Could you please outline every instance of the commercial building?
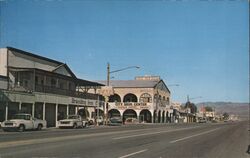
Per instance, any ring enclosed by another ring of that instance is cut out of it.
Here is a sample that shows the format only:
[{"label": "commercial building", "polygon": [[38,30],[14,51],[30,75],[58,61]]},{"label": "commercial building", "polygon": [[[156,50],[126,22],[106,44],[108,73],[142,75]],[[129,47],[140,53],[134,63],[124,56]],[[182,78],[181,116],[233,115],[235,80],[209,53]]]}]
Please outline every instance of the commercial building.
[{"label": "commercial building", "polygon": [[0,49],[0,122],[11,118],[13,114],[21,112],[32,114],[33,117],[39,118],[47,121],[48,126],[52,127],[57,125],[57,121],[64,118],[69,114],[79,114],[86,118],[94,118],[95,111],[96,107],[102,103],[98,98],[98,94],[88,93],[88,89],[94,89],[95,91],[103,85],[101,84],[77,78],[68,66],[64,63],[15,48],[8,47]]},{"label": "commercial building", "polygon": [[[173,111],[175,111],[171,108],[170,99],[171,93],[167,86],[162,79],[158,76],[142,76],[134,78],[135,80],[110,80],[110,86],[112,86],[114,90],[114,94],[109,97],[108,105],[107,109],[109,117],[122,117],[123,121],[127,118],[137,118],[140,122],[153,123],[164,123],[173,121]],[[102,84],[106,84],[106,81],[96,81]]]}]

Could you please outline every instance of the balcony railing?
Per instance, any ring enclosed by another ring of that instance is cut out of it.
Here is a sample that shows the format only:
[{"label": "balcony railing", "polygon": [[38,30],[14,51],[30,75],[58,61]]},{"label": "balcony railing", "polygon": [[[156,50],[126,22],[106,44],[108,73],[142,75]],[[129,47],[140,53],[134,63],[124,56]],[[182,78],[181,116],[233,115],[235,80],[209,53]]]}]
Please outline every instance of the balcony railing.
[{"label": "balcony railing", "polygon": [[[63,89],[55,87],[40,85],[36,84],[35,86],[35,90],[34,91],[37,92],[47,93],[54,94],[63,95],[72,97],[76,97],[86,99],[91,99],[96,100],[98,99],[98,95],[96,94],[88,93],[84,92],[80,92],[71,90]],[[28,92],[28,93],[32,92],[32,90],[29,88],[22,86],[15,85],[11,85],[10,89],[8,90],[15,91]],[[101,101],[103,97],[99,97],[100,102]]]}]

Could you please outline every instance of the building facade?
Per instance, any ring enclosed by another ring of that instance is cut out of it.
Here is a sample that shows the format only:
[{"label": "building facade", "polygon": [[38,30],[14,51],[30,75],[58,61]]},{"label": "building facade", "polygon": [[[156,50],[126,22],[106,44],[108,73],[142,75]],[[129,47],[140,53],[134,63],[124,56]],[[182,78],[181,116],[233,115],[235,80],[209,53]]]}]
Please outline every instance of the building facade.
[{"label": "building facade", "polygon": [[103,85],[101,84],[77,78],[68,66],[64,63],[44,57],[11,47],[9,47],[0,49],[0,122],[11,118],[14,114],[22,112],[23,113],[28,113],[37,118],[46,120],[49,127],[57,126],[57,122],[70,114],[79,114],[86,118],[93,118],[97,106],[102,103],[97,94],[88,93],[88,89],[94,89],[95,91]]},{"label": "building facade", "polygon": [[[128,118],[138,118],[139,122],[152,123],[162,123],[171,122],[173,119],[173,110],[170,105],[170,98],[171,94],[168,88],[164,82],[159,76],[142,76],[140,77],[136,77],[135,80],[114,80],[110,81],[110,86],[112,86],[114,90],[114,94],[109,97],[108,105],[107,109],[109,117],[121,117],[124,121]],[[102,84],[106,84],[106,81],[96,81]]]}]

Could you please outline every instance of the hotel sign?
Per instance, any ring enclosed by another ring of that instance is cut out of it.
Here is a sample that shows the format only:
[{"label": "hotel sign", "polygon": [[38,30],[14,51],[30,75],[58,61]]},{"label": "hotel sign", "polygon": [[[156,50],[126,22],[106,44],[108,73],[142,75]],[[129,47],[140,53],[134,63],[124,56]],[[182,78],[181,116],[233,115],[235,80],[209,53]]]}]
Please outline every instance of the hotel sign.
[{"label": "hotel sign", "polygon": [[86,106],[92,106],[95,104],[91,101],[87,101],[86,99],[75,98],[71,98],[70,101],[71,104],[74,104]]}]

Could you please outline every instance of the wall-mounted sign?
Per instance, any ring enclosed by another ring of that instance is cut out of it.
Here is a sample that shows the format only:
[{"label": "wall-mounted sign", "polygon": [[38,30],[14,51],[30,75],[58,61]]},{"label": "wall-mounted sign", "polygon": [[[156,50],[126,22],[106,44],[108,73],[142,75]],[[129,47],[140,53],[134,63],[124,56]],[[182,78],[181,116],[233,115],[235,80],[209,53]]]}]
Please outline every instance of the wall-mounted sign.
[{"label": "wall-mounted sign", "polygon": [[126,102],[122,103],[120,102],[116,102],[115,105],[118,106],[147,106],[147,103],[140,103]]},{"label": "wall-mounted sign", "polygon": [[73,104],[77,104],[86,105],[86,100],[84,99],[75,98],[71,98],[71,103]]}]

